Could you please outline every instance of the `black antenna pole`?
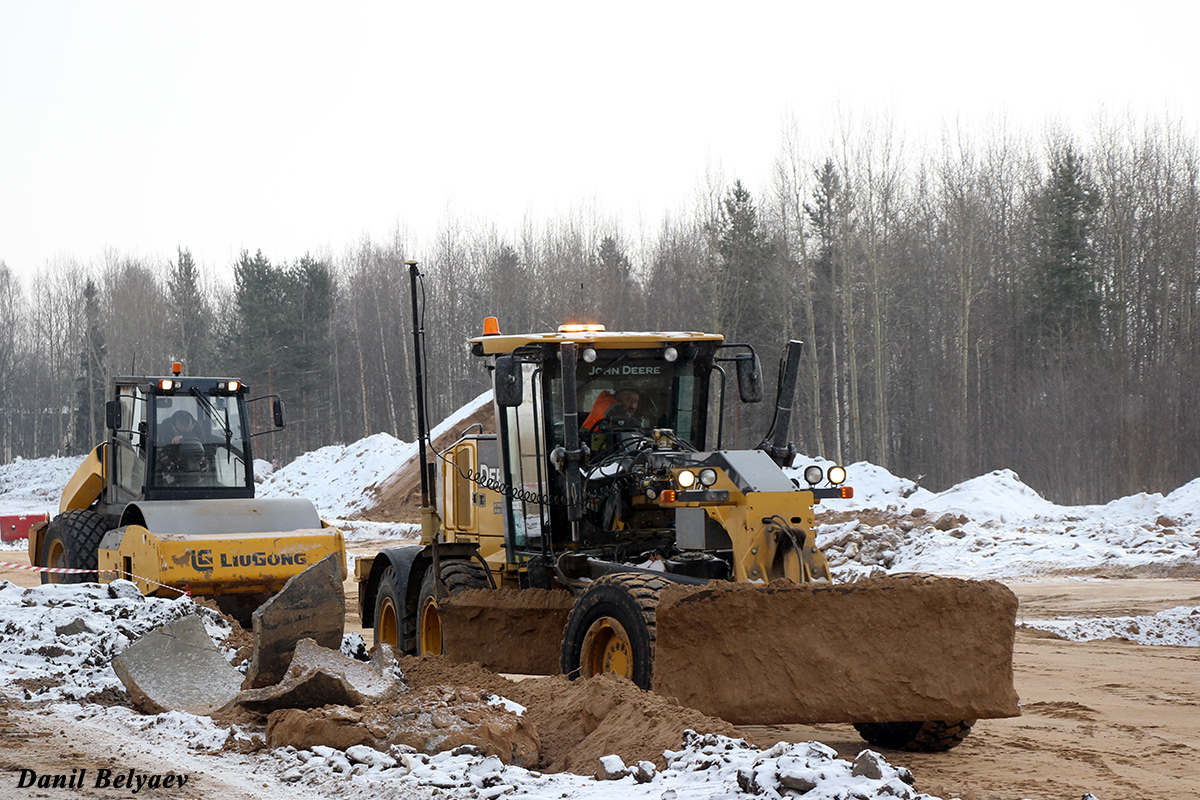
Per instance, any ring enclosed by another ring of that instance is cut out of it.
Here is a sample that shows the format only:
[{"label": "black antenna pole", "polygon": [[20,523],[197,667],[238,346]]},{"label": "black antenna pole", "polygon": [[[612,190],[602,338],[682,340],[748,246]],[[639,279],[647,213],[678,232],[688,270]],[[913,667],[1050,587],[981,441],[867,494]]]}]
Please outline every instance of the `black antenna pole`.
[{"label": "black antenna pole", "polygon": [[417,299],[419,271],[417,261],[405,261],[409,269],[413,325],[416,407],[420,461],[422,507],[428,507],[430,503],[430,490],[426,462],[427,457],[426,452],[427,426],[425,405],[423,351],[422,344],[423,334]]}]

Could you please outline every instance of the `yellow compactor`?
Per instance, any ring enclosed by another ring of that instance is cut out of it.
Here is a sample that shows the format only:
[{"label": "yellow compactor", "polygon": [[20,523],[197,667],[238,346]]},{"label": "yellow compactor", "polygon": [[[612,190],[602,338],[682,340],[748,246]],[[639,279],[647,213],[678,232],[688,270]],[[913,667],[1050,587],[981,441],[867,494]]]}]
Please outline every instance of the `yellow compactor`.
[{"label": "yellow compactor", "polygon": [[43,582],[133,580],[145,594],[176,596],[181,592],[213,596],[224,610],[245,621],[257,606],[305,568],[336,552],[345,570],[342,532],[321,520],[310,500],[299,498],[256,499],[249,408],[259,401],[271,401],[272,432],[284,426],[282,403],[273,395],[248,400],[246,384],[231,378],[181,376],[178,363],[171,375],[160,377],[120,377],[113,380],[106,408],[107,439],[89,454],[63,491],[58,516],[31,531],[29,542],[30,563],[64,572],[42,572]]}]

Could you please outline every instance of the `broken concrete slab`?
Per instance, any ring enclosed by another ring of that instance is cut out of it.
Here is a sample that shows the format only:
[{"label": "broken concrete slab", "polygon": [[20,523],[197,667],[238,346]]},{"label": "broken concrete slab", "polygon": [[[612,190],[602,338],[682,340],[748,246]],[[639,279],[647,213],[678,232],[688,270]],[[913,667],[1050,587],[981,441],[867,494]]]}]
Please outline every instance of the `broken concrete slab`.
[{"label": "broken concrete slab", "polygon": [[289,668],[283,680],[274,686],[244,690],[237,697],[237,703],[260,714],[286,708],[314,708],[330,705],[355,706],[367,703],[379,703],[395,698],[402,687],[395,677],[395,660],[388,648],[379,648],[371,663],[365,663],[352,659],[337,651],[322,647],[310,639],[302,639],[296,646]]},{"label": "broken concrete slab", "polygon": [[208,635],[199,615],[192,614],[147,633],[113,659],[112,667],[126,688],[136,708],[146,713],[155,714],[170,711],[183,711],[199,715],[210,715],[236,697],[242,680],[241,674],[229,664]]},{"label": "broken concrete slab", "polygon": [[345,597],[342,583],[341,554],[332,554],[292,578],[284,585],[283,589],[254,612],[252,618],[253,654],[242,688],[255,689],[273,685],[281,681],[286,673],[297,643],[304,638],[312,639],[319,645],[334,650],[340,649],[344,629],[345,611]]}]

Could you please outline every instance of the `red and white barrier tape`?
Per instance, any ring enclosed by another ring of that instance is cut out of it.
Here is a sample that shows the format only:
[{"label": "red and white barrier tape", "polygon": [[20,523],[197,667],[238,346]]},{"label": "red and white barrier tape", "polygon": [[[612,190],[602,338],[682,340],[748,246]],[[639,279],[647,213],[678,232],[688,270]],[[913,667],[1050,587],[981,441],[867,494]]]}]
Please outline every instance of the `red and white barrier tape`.
[{"label": "red and white barrier tape", "polygon": [[[94,574],[98,576],[102,574],[121,574],[120,570],[96,570],[61,568],[50,568],[5,562],[0,562],[0,567],[22,570],[56,574]],[[190,589],[180,589],[140,576],[128,575],[128,579],[135,579],[150,584],[177,592],[181,595],[191,596]]]}]

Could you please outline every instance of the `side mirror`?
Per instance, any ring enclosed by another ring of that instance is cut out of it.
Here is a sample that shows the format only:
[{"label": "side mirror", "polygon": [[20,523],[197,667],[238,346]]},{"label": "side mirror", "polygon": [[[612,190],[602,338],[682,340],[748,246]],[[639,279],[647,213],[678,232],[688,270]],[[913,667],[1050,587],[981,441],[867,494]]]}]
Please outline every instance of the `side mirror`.
[{"label": "side mirror", "polygon": [[117,430],[120,426],[120,402],[117,400],[111,400],[106,402],[106,426],[111,430]]},{"label": "side mirror", "polygon": [[280,398],[276,397],[273,401],[272,409],[273,413],[273,420],[275,428],[280,429],[285,427],[283,404]]},{"label": "side mirror", "polygon": [[494,393],[497,405],[503,408],[519,407],[523,400],[522,365],[514,356],[497,356],[495,363],[493,378],[494,386]]},{"label": "side mirror", "polygon": [[743,403],[760,403],[763,399],[763,388],[761,368],[757,355],[752,353],[739,353],[735,360],[740,398]]}]

